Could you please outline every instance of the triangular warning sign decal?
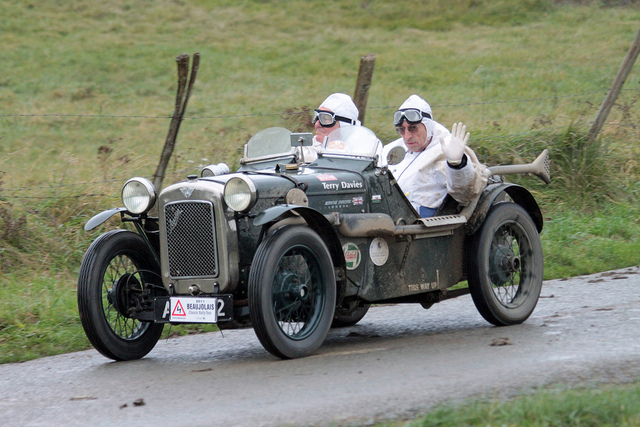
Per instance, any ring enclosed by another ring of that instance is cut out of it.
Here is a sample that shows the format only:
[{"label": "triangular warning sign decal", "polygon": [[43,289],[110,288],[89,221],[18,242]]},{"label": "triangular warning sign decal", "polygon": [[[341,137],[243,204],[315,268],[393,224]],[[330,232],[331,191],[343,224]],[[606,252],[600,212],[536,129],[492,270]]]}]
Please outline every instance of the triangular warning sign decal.
[{"label": "triangular warning sign decal", "polygon": [[174,308],[172,314],[172,316],[179,317],[186,317],[186,313],[181,304],[180,300],[177,300]]}]

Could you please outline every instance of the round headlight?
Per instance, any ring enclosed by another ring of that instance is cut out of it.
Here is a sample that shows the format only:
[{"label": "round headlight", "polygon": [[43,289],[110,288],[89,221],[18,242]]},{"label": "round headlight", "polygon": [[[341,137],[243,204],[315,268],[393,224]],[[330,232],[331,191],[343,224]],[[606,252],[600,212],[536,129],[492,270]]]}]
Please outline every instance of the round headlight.
[{"label": "round headlight", "polygon": [[240,212],[249,210],[255,203],[257,197],[255,185],[250,179],[243,177],[235,177],[227,181],[224,190],[224,198],[226,203],[232,210]]},{"label": "round headlight", "polygon": [[126,209],[133,214],[140,214],[148,212],[153,206],[156,200],[156,193],[152,183],[148,179],[136,177],[129,180],[124,184],[122,191],[122,200]]}]

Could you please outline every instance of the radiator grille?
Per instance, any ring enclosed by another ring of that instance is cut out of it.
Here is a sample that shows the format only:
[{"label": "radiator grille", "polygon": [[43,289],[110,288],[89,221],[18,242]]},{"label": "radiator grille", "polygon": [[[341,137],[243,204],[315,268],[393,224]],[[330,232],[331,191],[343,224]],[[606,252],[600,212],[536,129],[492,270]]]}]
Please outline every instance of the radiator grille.
[{"label": "radiator grille", "polygon": [[164,209],[165,215],[169,272],[171,278],[210,276],[218,276],[216,241],[215,236],[213,204],[209,202],[193,201],[195,202],[180,202],[167,204]]}]

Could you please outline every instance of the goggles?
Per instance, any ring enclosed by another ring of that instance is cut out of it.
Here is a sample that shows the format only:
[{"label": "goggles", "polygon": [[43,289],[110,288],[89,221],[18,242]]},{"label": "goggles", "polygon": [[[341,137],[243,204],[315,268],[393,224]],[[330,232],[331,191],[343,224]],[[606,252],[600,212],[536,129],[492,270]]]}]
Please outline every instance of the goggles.
[{"label": "goggles", "polygon": [[418,109],[411,108],[395,111],[393,119],[394,126],[400,126],[403,120],[406,120],[408,124],[416,124],[421,123],[423,118],[433,119],[429,113],[426,113]]},{"label": "goggles", "polygon": [[319,120],[321,127],[331,127],[335,125],[337,120],[339,121],[355,125],[357,121],[341,116],[337,115],[331,112],[322,110],[315,109],[313,118],[312,123],[314,124]]}]

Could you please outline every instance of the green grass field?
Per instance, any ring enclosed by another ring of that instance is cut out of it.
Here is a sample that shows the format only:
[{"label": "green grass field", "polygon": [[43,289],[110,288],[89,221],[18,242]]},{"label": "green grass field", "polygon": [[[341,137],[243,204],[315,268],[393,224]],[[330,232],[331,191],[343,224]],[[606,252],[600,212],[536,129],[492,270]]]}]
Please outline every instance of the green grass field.
[{"label": "green grass field", "polygon": [[640,2],[631,0],[583,1],[520,0],[344,1],[200,1],[49,0],[45,2],[0,0],[3,17],[0,26],[0,343],[0,364],[88,348],[77,314],[75,287],[82,255],[97,234],[122,225],[114,220],[88,234],[81,227],[96,212],[120,205],[119,192],[124,181],[133,176],[151,177],[155,170],[174,109],[176,85],[176,55],[201,53],[200,69],[164,185],[181,180],[204,165],[223,161],[237,167],[243,143],[263,127],[281,126],[297,131],[311,130],[309,112],[332,92],[354,93],[360,57],[374,52],[376,61],[365,121],[384,143],[396,138],[391,122],[392,112],[413,92],[430,101],[436,119],[448,127],[462,120],[472,132],[470,144],[487,165],[530,162],[544,148],[551,149],[553,182],[548,187],[530,177],[513,178],[532,189],[546,217],[542,235],[546,279],[578,275],[640,264],[640,132],[639,123],[640,75],[636,64],[596,144],[584,137],[640,26]]},{"label": "green grass field", "polygon": [[470,401],[460,405],[444,405],[434,409],[425,416],[409,422],[395,424],[408,427],[514,426],[523,427],[536,427],[559,426],[569,427],[590,426],[606,426],[629,427],[640,426],[640,383],[634,385],[604,386],[597,388],[581,388],[573,390],[567,390],[561,387],[555,387],[539,390],[530,395],[518,397],[506,402],[496,398],[483,401]]}]

